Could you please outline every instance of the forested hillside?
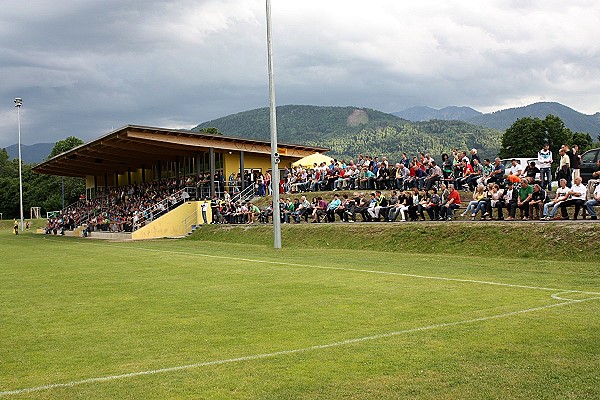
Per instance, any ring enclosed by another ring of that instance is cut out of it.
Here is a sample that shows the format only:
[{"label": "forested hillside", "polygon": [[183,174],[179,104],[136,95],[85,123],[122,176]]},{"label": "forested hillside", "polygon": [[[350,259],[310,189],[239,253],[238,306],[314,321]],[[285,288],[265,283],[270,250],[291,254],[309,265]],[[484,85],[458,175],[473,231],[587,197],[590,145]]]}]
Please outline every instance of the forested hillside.
[{"label": "forested hillside", "polygon": [[[393,115],[366,108],[346,107],[325,107],[302,105],[287,105],[277,107],[278,139],[283,142],[302,143],[308,140],[319,140],[325,137],[334,136],[355,132],[362,127],[386,126],[391,123],[402,123],[402,119]],[[197,130],[209,127],[216,127],[220,131],[227,135],[266,140],[270,138],[269,113],[269,108],[260,108],[227,116],[200,124],[192,130]]]},{"label": "forested hillside", "polygon": [[[390,125],[383,127],[362,129],[358,132],[343,136],[325,139],[322,144],[331,148],[330,155],[342,157],[354,157],[358,154],[385,155],[394,160],[398,160],[402,152],[413,154],[422,151],[431,153],[434,157],[456,148],[463,150],[477,148],[483,157],[493,157],[497,154],[501,140],[501,134],[497,131],[487,128],[479,127],[458,121],[430,121],[425,122]],[[318,144],[314,141],[309,144]]]},{"label": "forested hillside", "polygon": [[[330,155],[347,158],[354,157],[358,154],[385,155],[396,161],[403,151],[412,154],[418,151],[425,151],[437,156],[454,148],[464,149],[476,147],[484,157],[492,157],[496,155],[500,146],[501,135],[499,131],[459,121],[447,121],[409,122],[393,115],[370,109],[351,107],[296,106],[290,105],[277,107],[278,133],[279,141],[284,142],[323,146],[331,148]],[[203,123],[193,129],[197,130],[209,127],[215,127],[226,135],[238,136],[268,140],[270,136],[269,131],[269,108],[262,108],[228,116]]]}]

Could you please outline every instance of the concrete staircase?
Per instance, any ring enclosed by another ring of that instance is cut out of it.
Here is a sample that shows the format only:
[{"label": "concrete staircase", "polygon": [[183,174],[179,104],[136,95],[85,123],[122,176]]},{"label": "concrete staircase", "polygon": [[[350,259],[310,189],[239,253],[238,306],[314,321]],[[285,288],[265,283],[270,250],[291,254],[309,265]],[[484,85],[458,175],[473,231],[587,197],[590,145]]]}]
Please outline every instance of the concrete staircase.
[{"label": "concrete staircase", "polygon": [[188,236],[192,235],[194,231],[200,228],[202,226],[200,225],[193,224],[191,227],[191,231],[188,232],[187,235]]}]

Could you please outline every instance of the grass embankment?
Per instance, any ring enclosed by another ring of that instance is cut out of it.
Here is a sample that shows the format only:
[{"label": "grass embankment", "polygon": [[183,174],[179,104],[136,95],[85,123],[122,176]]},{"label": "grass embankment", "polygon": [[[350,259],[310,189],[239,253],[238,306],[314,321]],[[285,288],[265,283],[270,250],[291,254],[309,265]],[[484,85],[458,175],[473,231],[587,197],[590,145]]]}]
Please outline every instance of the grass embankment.
[{"label": "grass embankment", "polygon": [[[29,221],[30,223],[30,230],[35,231],[35,229],[43,227],[47,226],[46,225],[46,219],[41,218],[39,219],[25,219],[25,221]],[[5,219],[0,221],[0,231],[5,230],[12,230],[14,225],[14,219]]]},{"label": "grass embankment", "polygon": [[[283,247],[302,248],[320,248],[367,250],[376,250],[384,252],[421,253],[488,256],[496,259],[504,257],[511,258],[587,261],[597,260],[600,253],[598,247],[600,240],[600,225],[594,223],[488,222],[478,222],[374,223],[361,223],[349,224],[336,222],[332,224],[283,224],[282,229],[282,243]],[[204,225],[191,236],[190,240],[206,240],[223,242],[271,245],[273,241],[273,225]]]}]

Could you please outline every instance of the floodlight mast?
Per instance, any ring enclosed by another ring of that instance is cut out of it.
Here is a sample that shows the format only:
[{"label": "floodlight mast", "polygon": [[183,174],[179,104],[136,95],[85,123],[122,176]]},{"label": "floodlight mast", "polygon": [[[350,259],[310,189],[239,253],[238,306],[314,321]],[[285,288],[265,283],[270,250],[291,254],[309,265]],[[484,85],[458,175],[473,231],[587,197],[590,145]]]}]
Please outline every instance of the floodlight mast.
[{"label": "floodlight mast", "polygon": [[270,110],[271,153],[271,158],[272,172],[271,177],[273,221],[274,233],[274,249],[281,249],[281,222],[280,217],[279,194],[280,181],[278,164],[280,160],[277,148],[276,106],[275,101],[275,89],[273,69],[272,35],[271,24],[271,0],[266,0],[267,37],[268,59],[268,63]]},{"label": "floodlight mast", "polygon": [[24,232],[24,224],[23,201],[23,195],[22,172],[22,166],[21,143],[21,136],[20,113],[20,109],[23,103],[22,98],[14,98],[15,107],[17,108],[18,132],[18,147],[19,169],[19,188],[20,210],[20,223],[21,231]]}]

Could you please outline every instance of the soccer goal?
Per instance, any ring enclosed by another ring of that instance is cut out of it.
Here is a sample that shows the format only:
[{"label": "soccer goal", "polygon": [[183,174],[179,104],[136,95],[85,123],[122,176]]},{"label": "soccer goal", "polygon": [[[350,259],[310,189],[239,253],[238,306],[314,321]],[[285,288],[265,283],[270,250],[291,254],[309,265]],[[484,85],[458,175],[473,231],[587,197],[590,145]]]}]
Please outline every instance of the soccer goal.
[{"label": "soccer goal", "polygon": [[60,215],[61,212],[59,211],[49,211],[45,214],[47,214],[46,218],[48,219],[50,218],[54,218]]},{"label": "soccer goal", "polygon": [[40,217],[41,211],[41,207],[31,207],[30,210],[30,219],[39,219]]}]

